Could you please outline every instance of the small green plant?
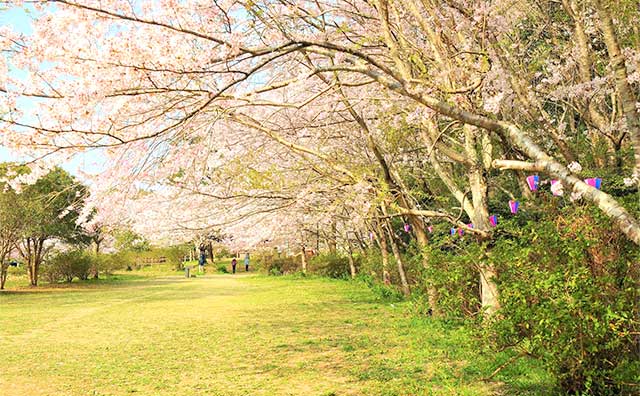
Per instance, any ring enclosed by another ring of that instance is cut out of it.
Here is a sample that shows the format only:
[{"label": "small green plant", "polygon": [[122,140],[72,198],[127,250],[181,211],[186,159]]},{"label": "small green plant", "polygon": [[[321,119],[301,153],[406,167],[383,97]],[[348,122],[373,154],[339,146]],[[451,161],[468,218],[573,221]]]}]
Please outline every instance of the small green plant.
[{"label": "small green plant", "polygon": [[357,280],[358,281],[365,284],[378,298],[384,301],[391,302],[395,302],[404,300],[404,296],[400,290],[396,287],[392,285],[386,285],[380,282],[370,275],[358,275]]},{"label": "small green plant", "polygon": [[217,272],[226,274],[230,272],[229,271],[226,265],[222,264],[219,264],[217,267]]},{"label": "small green plant", "polygon": [[283,274],[280,269],[275,267],[271,267],[269,270],[268,274],[272,276],[278,276],[283,275]]}]

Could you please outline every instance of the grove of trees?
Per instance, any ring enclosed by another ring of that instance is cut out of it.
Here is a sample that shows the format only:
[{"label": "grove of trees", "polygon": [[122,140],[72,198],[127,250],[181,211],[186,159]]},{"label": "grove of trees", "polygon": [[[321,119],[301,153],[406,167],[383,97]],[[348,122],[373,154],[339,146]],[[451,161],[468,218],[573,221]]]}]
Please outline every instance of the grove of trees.
[{"label": "grove of trees", "polygon": [[0,170],[7,180],[3,184],[4,191],[0,192],[0,262],[1,270],[0,289],[4,288],[7,277],[7,272],[10,261],[20,258],[28,272],[30,285],[37,286],[41,267],[45,255],[54,247],[56,242],[79,244],[86,234],[79,219],[87,196],[87,189],[61,168],[55,168],[31,183],[24,186],[12,186],[12,181],[23,175],[30,176],[27,167],[6,163],[1,165]]},{"label": "grove of trees", "polygon": [[[26,35],[4,27],[0,34],[0,83],[3,144],[43,162],[55,162],[75,153],[92,153],[105,159],[105,169],[92,182],[91,201],[104,225],[119,218],[136,219],[135,231],[162,241],[192,239],[195,235],[222,230],[232,248],[243,249],[270,241],[287,241],[307,266],[305,252],[321,239],[326,249],[361,259],[359,271],[384,284],[396,284],[405,295],[423,295],[432,314],[484,321],[490,344],[544,361],[567,393],[630,394],[638,391],[640,364],[639,252],[640,236],[640,11],[636,0],[453,0],[225,1],[29,1],[33,30]],[[36,275],[40,241],[59,232],[48,227],[29,230],[31,238],[23,248]],[[528,185],[527,176],[539,176],[539,186]],[[520,210],[513,214],[508,201],[520,202]],[[600,188],[584,180],[600,178]],[[355,276],[359,267],[352,261],[350,272]]]}]

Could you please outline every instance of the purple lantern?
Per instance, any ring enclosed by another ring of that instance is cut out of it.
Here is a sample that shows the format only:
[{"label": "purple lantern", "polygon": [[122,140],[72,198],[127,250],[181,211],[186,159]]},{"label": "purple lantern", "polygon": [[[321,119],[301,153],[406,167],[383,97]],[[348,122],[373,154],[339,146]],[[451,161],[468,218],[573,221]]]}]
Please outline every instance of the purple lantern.
[{"label": "purple lantern", "polygon": [[497,215],[493,215],[489,217],[490,224],[494,227],[496,227],[498,222],[498,220]]},{"label": "purple lantern", "polygon": [[536,191],[538,190],[539,182],[539,176],[537,175],[531,175],[526,178],[527,183],[531,191]]},{"label": "purple lantern", "polygon": [[465,235],[464,234],[464,230],[461,228],[459,229],[458,230],[458,234],[461,236]]},{"label": "purple lantern", "polygon": [[469,223],[468,225],[467,223],[467,227],[473,229],[474,227],[473,223]]},{"label": "purple lantern", "polygon": [[411,231],[411,225],[407,223],[405,223],[404,226],[404,231],[408,233]]},{"label": "purple lantern", "polygon": [[518,201],[510,200],[509,203],[510,210],[512,214],[516,214],[518,211],[519,206],[519,202]]},{"label": "purple lantern", "polygon": [[601,184],[602,182],[601,178],[589,178],[584,180],[586,184],[587,184],[599,190],[601,188]]}]

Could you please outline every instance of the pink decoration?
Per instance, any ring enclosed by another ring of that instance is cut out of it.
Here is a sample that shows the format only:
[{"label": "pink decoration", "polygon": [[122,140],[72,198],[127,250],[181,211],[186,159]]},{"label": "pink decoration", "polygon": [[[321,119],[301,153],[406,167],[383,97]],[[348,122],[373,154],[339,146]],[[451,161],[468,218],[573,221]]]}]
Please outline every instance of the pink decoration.
[{"label": "pink decoration", "polygon": [[601,187],[602,179],[600,178],[589,178],[584,180],[585,183],[597,189],[600,189]]},{"label": "pink decoration", "polygon": [[518,211],[519,206],[519,202],[518,201],[510,200],[509,203],[510,210],[512,214],[516,214]]},{"label": "pink decoration", "polygon": [[538,190],[539,182],[539,176],[537,175],[531,175],[526,178],[527,183],[531,191],[536,191]]},{"label": "pink decoration", "polygon": [[498,222],[497,215],[493,215],[489,217],[490,224],[494,227],[496,227]]}]

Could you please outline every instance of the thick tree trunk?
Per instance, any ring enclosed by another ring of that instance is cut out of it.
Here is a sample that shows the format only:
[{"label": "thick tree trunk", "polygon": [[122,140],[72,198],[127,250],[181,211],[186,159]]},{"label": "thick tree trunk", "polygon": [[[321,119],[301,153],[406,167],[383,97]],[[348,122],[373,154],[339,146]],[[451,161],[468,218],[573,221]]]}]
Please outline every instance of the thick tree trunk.
[{"label": "thick tree trunk", "polygon": [[[481,231],[490,232],[491,226],[489,222],[488,201],[488,186],[481,160],[479,157],[477,147],[479,130],[473,126],[467,125],[465,128],[465,151],[473,163],[468,172],[468,176],[471,189],[473,206],[474,210],[471,219],[475,229]],[[495,282],[496,274],[494,268],[485,262],[486,257],[482,258],[478,257],[478,263],[480,282],[480,296],[482,308],[487,316],[491,316],[500,308],[498,287]]]},{"label": "thick tree trunk", "polygon": [[483,264],[480,264],[480,291],[482,306],[486,316],[492,316],[500,308],[499,293],[495,282],[496,274],[495,269],[491,266]]},{"label": "thick tree trunk", "polygon": [[34,287],[38,285],[38,279],[39,273],[38,275],[39,269],[39,263],[36,262],[35,256],[31,266],[30,275],[30,285]]},{"label": "thick tree trunk", "polygon": [[30,285],[35,287],[36,286],[37,286],[38,277],[37,276],[37,270],[35,264],[35,262],[32,262],[29,269],[30,281]]}]

